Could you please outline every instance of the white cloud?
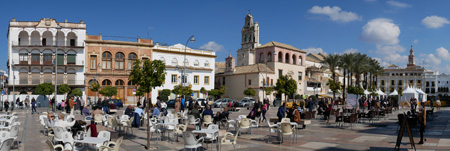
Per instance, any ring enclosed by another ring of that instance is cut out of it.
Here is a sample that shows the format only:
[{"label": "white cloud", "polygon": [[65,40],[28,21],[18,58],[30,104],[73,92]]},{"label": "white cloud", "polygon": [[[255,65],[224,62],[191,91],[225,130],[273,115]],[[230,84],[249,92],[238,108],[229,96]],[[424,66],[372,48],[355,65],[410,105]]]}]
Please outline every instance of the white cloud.
[{"label": "white cloud", "polygon": [[443,47],[439,47],[441,48],[437,48],[436,51],[436,55],[442,59],[445,60],[450,60],[450,55],[447,49]]},{"label": "white cloud", "polygon": [[358,52],[358,49],[352,48],[348,49],[343,51],[345,52],[343,52],[344,54],[347,53],[354,53]]},{"label": "white cloud", "polygon": [[413,42],[414,44],[418,44],[419,42],[418,38],[417,40],[416,38]]},{"label": "white cloud", "polygon": [[324,52],[322,48],[318,48],[310,47],[311,48],[301,49],[309,53],[316,53],[314,54],[323,53]]},{"label": "white cloud", "polygon": [[445,25],[446,24],[450,24],[450,22],[447,18],[438,16],[433,15],[435,16],[429,16],[425,17],[422,21],[422,25],[423,24],[428,28],[439,28]]},{"label": "white cloud", "polygon": [[401,55],[397,53],[394,54],[390,55],[383,56],[385,57],[382,58],[386,61],[388,61],[392,63],[392,64],[396,64],[398,66],[402,66],[407,64],[407,62],[408,56],[404,55]]},{"label": "white cloud", "polygon": [[407,49],[400,45],[376,45],[376,48],[375,53],[382,55],[391,55],[396,53],[403,52]]},{"label": "white cloud", "polygon": [[209,41],[209,42],[201,46],[200,49],[211,50],[216,52],[225,50],[224,46],[216,43],[216,42],[213,41]]},{"label": "white cloud", "polygon": [[404,8],[408,8],[413,6],[409,4],[396,1],[391,0],[386,2],[387,4],[388,5],[393,7]]},{"label": "white cloud", "polygon": [[362,28],[362,32],[360,36],[360,39],[367,42],[379,44],[384,44],[393,45],[398,43],[399,42],[398,38],[400,34],[400,28],[389,19],[382,18],[378,18],[370,21],[365,25]]},{"label": "white cloud", "polygon": [[313,6],[312,8],[307,11],[312,14],[325,15],[329,17],[332,21],[343,22],[349,22],[357,20],[361,20],[361,16],[353,12],[342,11],[342,10],[340,7],[336,6],[331,7],[329,6],[319,7],[321,6]]},{"label": "white cloud", "polygon": [[414,58],[416,59],[415,61],[416,65],[424,63],[421,61],[424,61],[425,62],[427,66],[437,66],[441,64],[441,59],[437,58],[434,54],[420,54],[419,57],[421,58]]}]

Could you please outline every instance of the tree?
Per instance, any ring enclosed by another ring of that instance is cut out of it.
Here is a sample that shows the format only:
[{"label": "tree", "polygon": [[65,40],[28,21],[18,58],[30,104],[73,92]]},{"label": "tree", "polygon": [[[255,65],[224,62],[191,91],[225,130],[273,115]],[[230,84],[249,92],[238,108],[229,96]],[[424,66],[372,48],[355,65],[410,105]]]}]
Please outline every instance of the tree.
[{"label": "tree", "polygon": [[227,87],[222,85],[222,87],[221,85],[218,92],[219,96],[225,95],[224,94],[226,93]]},{"label": "tree", "polygon": [[[98,93],[99,89],[100,91],[100,86],[96,81],[92,83],[90,89],[90,90],[96,93]],[[94,101],[97,101],[97,99],[96,97]]]},{"label": "tree", "polygon": [[[205,96],[207,95],[207,90],[203,87],[201,87],[200,92],[201,93]],[[205,98],[207,98],[206,96]]]},{"label": "tree", "polygon": [[[37,85],[35,90],[35,94],[42,95],[44,95],[44,101],[46,96],[46,95],[50,95],[55,92],[54,85],[51,83],[43,83],[38,85]],[[48,112],[48,107],[47,110]]]},{"label": "tree", "polygon": [[77,96],[80,97],[84,94],[82,94],[82,90],[78,88],[74,89],[73,89],[71,93],[73,96]]},{"label": "tree", "polygon": [[[350,82],[352,79],[350,76],[352,70],[353,64],[353,59],[354,53],[349,53],[342,55],[340,61],[341,59],[341,64],[340,64],[343,69],[343,73],[344,77],[343,82],[343,93],[344,103],[346,98],[346,93],[348,92],[346,88],[351,84],[350,83]],[[347,78],[347,87],[346,86],[346,76]]]},{"label": "tree", "polygon": [[99,93],[103,95],[104,96],[111,98],[113,96],[117,94],[117,88],[112,86],[109,86],[105,87],[101,89],[100,89]]},{"label": "tree", "polygon": [[169,89],[164,89],[161,91],[160,92],[159,96],[161,101],[165,102],[168,101],[168,97],[170,96],[171,92]]},{"label": "tree", "polygon": [[183,94],[182,93],[182,87],[180,83],[179,85],[175,85],[172,91],[172,94],[173,92],[176,96],[177,97],[179,97],[177,96]]},{"label": "tree", "polygon": [[266,95],[271,95],[273,93],[274,89],[273,87],[265,87],[265,91]]},{"label": "tree", "polygon": [[[148,97],[146,98],[150,98],[150,93],[152,89],[153,88],[161,86],[164,82],[166,73],[165,64],[160,60],[152,60],[154,61],[147,60],[143,61],[142,66],[141,68],[141,62],[138,58],[133,64],[133,68],[129,76],[129,80],[130,80],[134,83],[135,83],[141,87],[145,87],[147,92]],[[147,122],[147,149],[150,150],[150,126]],[[149,113],[149,108],[151,105],[151,99],[147,100],[148,105],[146,107],[146,112]],[[150,119],[150,114],[147,114],[147,119]]]},{"label": "tree", "polygon": [[256,95],[256,91],[252,88],[248,87],[250,88],[245,89],[243,92],[243,94],[250,97],[251,95],[252,97]]},{"label": "tree", "polygon": [[333,100],[335,97],[335,93],[339,91],[341,88],[341,83],[338,81],[334,81],[333,79],[329,79],[327,84],[326,84],[333,93]]},{"label": "tree", "polygon": [[335,82],[336,80],[336,70],[339,66],[340,62],[340,58],[342,58],[338,55],[340,54],[329,54],[331,55],[327,55],[322,62],[322,68],[327,69],[329,69],[332,74],[332,78]]},{"label": "tree", "polygon": [[66,93],[70,92],[71,90],[71,89],[68,84],[60,84],[58,87],[58,91],[60,94],[64,94],[65,95],[65,99],[67,99]]},{"label": "tree", "polygon": [[215,97],[214,98],[214,100],[226,93],[226,91],[227,87],[225,86],[220,86],[220,87],[219,89],[215,89],[208,91],[208,95],[211,96]]},{"label": "tree", "polygon": [[297,91],[297,84],[295,80],[290,76],[286,75],[280,75],[278,79],[276,84],[275,89],[279,94],[285,94],[286,102],[287,98],[286,95],[291,95]]},{"label": "tree", "polygon": [[186,86],[182,87],[182,95],[186,96],[190,96],[193,92],[192,87],[192,85],[188,85],[190,86]]}]

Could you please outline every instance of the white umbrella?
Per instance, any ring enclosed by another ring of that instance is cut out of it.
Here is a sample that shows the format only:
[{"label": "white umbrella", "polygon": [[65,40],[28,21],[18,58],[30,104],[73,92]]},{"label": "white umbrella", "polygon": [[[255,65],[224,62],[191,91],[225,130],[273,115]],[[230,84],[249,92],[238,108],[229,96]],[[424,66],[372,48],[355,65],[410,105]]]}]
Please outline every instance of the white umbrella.
[{"label": "white umbrella", "polygon": [[379,89],[377,91],[378,95],[387,95]]},{"label": "white umbrella", "polygon": [[388,95],[392,95],[390,96],[394,95],[398,95],[398,93],[395,89],[394,92],[393,92]]},{"label": "white umbrella", "polygon": [[366,90],[364,90],[364,94],[367,95],[368,95],[370,94],[371,93]]}]

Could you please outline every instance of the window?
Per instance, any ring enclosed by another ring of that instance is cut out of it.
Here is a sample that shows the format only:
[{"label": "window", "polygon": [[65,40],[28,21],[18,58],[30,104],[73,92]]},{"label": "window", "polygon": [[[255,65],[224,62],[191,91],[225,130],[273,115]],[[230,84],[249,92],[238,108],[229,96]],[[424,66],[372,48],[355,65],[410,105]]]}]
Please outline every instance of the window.
[{"label": "window", "polygon": [[199,77],[200,76],[196,75],[194,77],[194,84],[198,85],[199,83]]},{"label": "window", "polygon": [[384,80],[381,80],[381,85],[385,85]]},{"label": "window", "polygon": [[273,85],[273,79],[271,79],[271,85]]},{"label": "window", "polygon": [[[435,86],[435,82],[433,80],[431,86],[434,87]],[[433,91],[432,89],[432,93],[435,93]]]},{"label": "window", "polygon": [[107,80],[103,80],[102,83],[103,86],[110,86],[111,85],[111,81],[106,79]]},{"label": "window", "polygon": [[173,58],[171,62],[171,65],[175,65],[173,66],[178,65],[178,62],[176,58]]},{"label": "window", "polygon": [[135,61],[137,57],[135,53],[130,53],[128,56],[128,68],[127,69],[131,70]]},{"label": "window", "polygon": [[209,67],[209,62],[207,60],[204,64],[205,67]]},{"label": "window", "polygon": [[97,56],[95,55],[91,55],[90,58],[90,69],[96,69],[97,67],[97,62],[96,64],[97,58]]},{"label": "window", "polygon": [[43,64],[52,64],[52,54],[50,53],[44,53],[43,56]]},{"label": "window", "polygon": [[75,39],[70,39],[70,46],[75,46]]},{"label": "window", "polygon": [[301,56],[299,56],[299,61],[298,59],[299,65],[302,65],[302,61],[303,61]]},{"label": "window", "polygon": [[248,80],[248,85],[251,85],[251,80]]},{"label": "window", "polygon": [[259,63],[263,63],[264,61],[264,57],[263,53],[260,53],[259,58]]},{"label": "window", "polygon": [[31,56],[31,64],[40,64],[40,54],[38,53],[32,53]]},{"label": "window", "polygon": [[117,80],[115,83],[116,86],[123,86],[124,85],[124,81],[122,80]]},{"label": "window", "polygon": [[429,82],[427,80],[426,85],[426,87],[429,87]]},{"label": "window", "polygon": [[421,84],[421,80],[417,80],[417,83],[420,84]]},{"label": "window", "polygon": [[120,52],[118,53],[116,53],[115,58],[115,69],[124,69],[124,54]]},{"label": "window", "polygon": [[222,84],[223,85],[225,85],[225,77],[223,77]]},{"label": "window", "polygon": [[272,60],[272,55],[270,51],[267,56],[267,62],[271,62]]},{"label": "window", "polygon": [[411,86],[414,82],[414,80],[410,80],[409,84],[410,83]]},{"label": "window", "polygon": [[398,83],[398,85],[402,85],[402,80],[399,80]]},{"label": "window", "polygon": [[282,62],[280,63],[284,62],[282,60],[283,57],[281,52],[279,52],[278,55],[278,62]]},{"label": "window", "polygon": [[186,76],[182,76],[182,83],[187,83],[187,77],[189,76],[184,75]]},{"label": "window", "polygon": [[19,53],[19,58],[20,64],[28,64],[28,53]]},{"label": "window", "polygon": [[209,76],[205,76],[204,79],[204,83],[205,85],[209,85]]},{"label": "window", "polygon": [[280,77],[281,76],[284,74],[282,74],[283,70],[281,69],[280,68],[278,72]]},{"label": "window", "polygon": [[46,46],[46,38],[42,38],[42,46]]},{"label": "window", "polygon": [[67,54],[67,64],[76,64],[76,54]]},{"label": "window", "polygon": [[199,66],[199,61],[197,60],[194,61],[194,66],[197,66],[195,67]]},{"label": "window", "polygon": [[171,77],[171,82],[172,84],[176,84],[177,82],[177,74],[172,74]]},{"label": "window", "polygon": [[102,55],[102,69],[111,69],[111,62],[112,58],[111,57],[111,53],[107,52],[104,52]]},{"label": "window", "polygon": [[189,66],[189,62],[188,59],[185,59],[183,66],[184,65]]},{"label": "window", "polygon": [[302,72],[298,72],[298,80],[302,80]]}]

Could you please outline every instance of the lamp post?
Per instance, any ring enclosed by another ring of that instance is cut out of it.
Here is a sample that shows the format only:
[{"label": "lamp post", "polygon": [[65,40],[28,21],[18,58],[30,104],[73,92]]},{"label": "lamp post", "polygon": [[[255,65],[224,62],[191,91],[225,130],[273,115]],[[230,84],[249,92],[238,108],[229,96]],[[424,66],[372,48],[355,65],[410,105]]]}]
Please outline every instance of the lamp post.
[{"label": "lamp post", "polygon": [[[13,100],[14,102],[16,98],[15,97],[15,76],[13,71]],[[12,68],[14,68],[14,61],[12,61]],[[14,108],[14,104],[13,103],[12,110]]]},{"label": "lamp post", "polygon": [[[55,88],[54,87],[55,91],[55,104],[57,101],[57,71],[58,73],[57,66],[58,62],[57,61],[58,55],[57,57],[58,41],[58,33],[61,29],[61,26],[57,25],[56,30],[57,28],[56,36],[55,53],[55,86],[54,84]],[[53,105],[54,107],[56,106],[54,105]]]},{"label": "lamp post", "polygon": [[[98,76],[98,71],[100,67],[101,64],[99,62],[97,68],[96,72],[96,76],[94,78],[94,82],[98,84],[100,84],[97,82]],[[96,91],[96,94],[94,102],[98,101],[97,100],[98,95],[98,91]]]},{"label": "lamp post", "polygon": [[[182,91],[184,87],[184,85],[183,84],[187,82],[187,79],[185,75],[186,73],[185,74],[186,70],[186,53],[188,42],[190,41],[194,42],[195,41],[194,36],[193,34],[187,41],[185,47],[184,59],[183,63],[184,65],[183,70],[181,84],[182,82]],[[186,97],[187,96],[183,95],[184,96],[184,100],[186,101]]]}]

